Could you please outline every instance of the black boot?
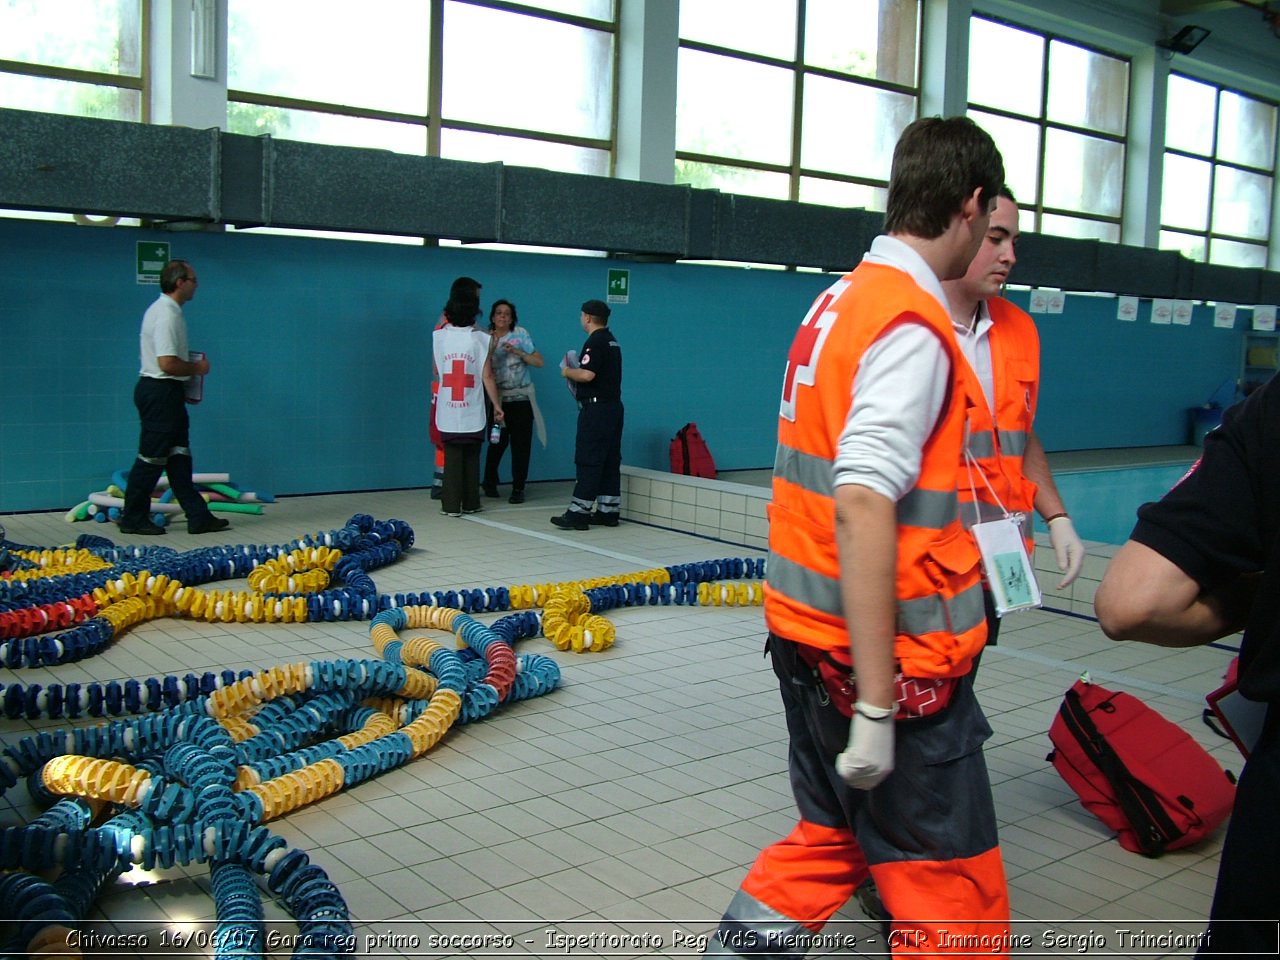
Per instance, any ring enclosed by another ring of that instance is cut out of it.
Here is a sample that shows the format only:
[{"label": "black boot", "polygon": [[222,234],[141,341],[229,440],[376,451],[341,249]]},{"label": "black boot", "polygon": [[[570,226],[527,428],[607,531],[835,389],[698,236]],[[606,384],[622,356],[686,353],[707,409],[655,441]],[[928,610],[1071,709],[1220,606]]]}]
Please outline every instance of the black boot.
[{"label": "black boot", "polygon": [[162,465],[152,463],[138,458],[134,462],[127,480],[123,507],[119,522],[120,533],[148,535],[163,535],[166,529],[151,522],[151,496],[164,469]]},{"label": "black boot", "polygon": [[215,517],[204,500],[195,488],[192,476],[192,458],[185,454],[170,454],[166,468],[166,472],[175,497],[181,505],[186,516],[188,533],[197,534],[216,532],[227,529],[230,525],[227,520]]}]

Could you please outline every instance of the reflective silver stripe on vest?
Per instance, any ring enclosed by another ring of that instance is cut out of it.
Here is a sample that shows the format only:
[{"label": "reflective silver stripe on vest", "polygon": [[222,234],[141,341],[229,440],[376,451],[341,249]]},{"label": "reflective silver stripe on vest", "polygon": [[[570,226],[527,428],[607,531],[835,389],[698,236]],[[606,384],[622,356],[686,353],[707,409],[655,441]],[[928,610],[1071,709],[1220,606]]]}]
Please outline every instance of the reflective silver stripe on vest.
[{"label": "reflective silver stripe on vest", "polygon": [[1002,452],[1007,456],[1013,456],[1020,457],[1024,455],[1028,444],[1028,434],[1024,431],[1011,431],[1001,430],[999,433]]},{"label": "reflective silver stripe on vest", "polygon": [[[823,458],[780,444],[775,455],[774,476],[794,484],[811,493],[830,498],[834,496],[833,464]],[[958,513],[958,498],[954,491],[935,491],[916,488],[906,494],[897,504],[897,522],[903,525],[940,530],[956,520]]]},{"label": "reflective silver stripe on vest", "polygon": [[[990,458],[997,454],[993,431],[978,431],[969,434],[967,442],[970,455],[976,459]],[[1015,430],[999,430],[1000,450],[1001,455],[1019,457],[1024,456],[1028,441],[1028,435],[1025,431]]]},{"label": "reflective silver stripe on vest", "polygon": [[801,923],[778,912],[740,889],[729,904],[717,930],[709,940],[703,957],[728,957],[751,956],[796,960],[804,957],[815,934]]},{"label": "reflective silver stripe on vest", "polygon": [[985,459],[995,456],[994,435],[992,431],[978,431],[967,434],[967,450],[974,459]]},{"label": "reflective silver stripe on vest", "polygon": [[938,595],[899,601],[897,608],[897,629],[899,633],[915,636],[944,631],[954,635],[964,634],[985,620],[985,611],[981,584],[977,583],[964,590],[948,602]]},{"label": "reflective silver stripe on vest", "polygon": [[[966,505],[961,511],[961,518],[965,529],[969,529],[976,523],[1000,519],[1005,516],[1005,511],[1001,507],[983,500],[977,500]],[[979,488],[977,492],[980,496],[986,493],[985,488]],[[978,515],[975,518],[975,510]]]},{"label": "reflective silver stripe on vest", "polygon": [[787,596],[834,617],[840,618],[844,616],[838,580],[822,575],[771,550],[767,562],[767,582]]},{"label": "reflective silver stripe on vest", "polygon": [[774,475],[799,486],[805,490],[823,496],[832,497],[834,492],[833,479],[833,465],[829,460],[791,448],[783,444],[779,444],[775,457]]},{"label": "reflective silver stripe on vest", "polygon": [[959,508],[958,496],[955,491],[940,491],[915,488],[907,493],[897,504],[896,516],[898,524],[913,527],[941,530],[957,519]]},{"label": "reflective silver stripe on vest", "polygon": [[[943,631],[958,635],[972,629],[985,619],[981,583],[975,583],[948,602],[938,595],[898,601],[896,629],[898,633],[916,636]],[[844,619],[839,580],[820,574],[771,550],[768,560],[767,582],[783,594],[832,617]]]}]

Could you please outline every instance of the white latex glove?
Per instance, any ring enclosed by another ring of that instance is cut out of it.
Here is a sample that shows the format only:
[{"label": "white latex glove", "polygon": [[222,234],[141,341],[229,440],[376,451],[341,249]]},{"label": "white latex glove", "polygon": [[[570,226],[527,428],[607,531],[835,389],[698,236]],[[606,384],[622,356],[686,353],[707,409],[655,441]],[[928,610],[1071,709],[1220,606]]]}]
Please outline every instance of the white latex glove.
[{"label": "white latex glove", "polygon": [[[887,778],[894,768],[894,709],[880,708],[858,702],[853,713],[847,749],[836,757],[836,770],[848,785],[856,789],[870,790]],[[882,719],[873,719],[873,715],[882,714]]]},{"label": "white latex glove", "polygon": [[1064,576],[1057,586],[1061,588],[1071,584],[1080,573],[1085,556],[1085,547],[1076,532],[1070,518],[1066,516],[1055,517],[1047,524],[1051,544],[1059,570],[1063,572]]}]

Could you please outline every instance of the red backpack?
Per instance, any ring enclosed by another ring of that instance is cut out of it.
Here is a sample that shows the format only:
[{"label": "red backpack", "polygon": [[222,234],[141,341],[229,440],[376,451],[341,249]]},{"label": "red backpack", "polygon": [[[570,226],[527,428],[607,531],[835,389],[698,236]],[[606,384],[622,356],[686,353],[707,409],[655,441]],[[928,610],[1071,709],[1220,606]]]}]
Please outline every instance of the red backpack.
[{"label": "red backpack", "polygon": [[680,429],[670,443],[670,464],[672,473],[714,479],[718,476],[714,460],[705,441],[698,430],[696,423],[690,422]]},{"label": "red backpack", "polygon": [[1081,679],[1068,691],[1048,733],[1055,749],[1047,757],[1080,799],[1083,805],[1116,832],[1123,848],[1152,857],[1195,843],[1211,833],[1229,814],[1234,800],[1234,784],[1209,753],[1179,727],[1131,695],[1106,689]]}]

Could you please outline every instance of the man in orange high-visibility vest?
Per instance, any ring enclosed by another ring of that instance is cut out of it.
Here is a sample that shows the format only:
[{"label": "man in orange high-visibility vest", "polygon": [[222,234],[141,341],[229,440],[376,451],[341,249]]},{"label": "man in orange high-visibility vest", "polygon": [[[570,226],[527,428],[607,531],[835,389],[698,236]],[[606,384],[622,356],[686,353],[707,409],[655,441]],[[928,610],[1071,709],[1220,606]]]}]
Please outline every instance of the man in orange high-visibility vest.
[{"label": "man in orange high-visibility vest", "polygon": [[909,125],[895,148],[883,235],[876,238],[862,263],[819,297],[797,332],[787,357],[778,424],[779,439],[773,479],[765,615],[790,738],[790,778],[801,819],[790,835],[761,851],[723,917],[707,955],[802,957],[828,920],[872,874],[892,921],[889,944],[895,954],[955,951],[1007,954],[1009,907],[982,744],[992,733],[972,692],[969,672],[985,638],[979,552],[960,520],[957,491],[967,413],[978,391],[956,341],[940,280],[962,277],[987,229],[990,209],[1004,180],[1003,160],[990,137],[967,118],[926,118]]},{"label": "man in orange high-visibility vest", "polygon": [[[1012,514],[1024,515],[1023,531],[1030,557],[1034,557],[1030,514],[1034,508],[1045,520],[1058,567],[1064,575],[1057,585],[1061,590],[1078,576],[1086,553],[1055,484],[1045,451],[1033,428],[1038,398],[1040,365],[1038,332],[1030,315],[999,295],[1016,261],[1016,246],[1019,236],[1018,207],[1010,189],[1002,187],[986,235],[964,277],[944,283],[957,340],[983,392],[984,403],[973,408],[966,454],[975,471],[962,477],[960,492],[964,525]],[[1000,621],[987,590],[988,645],[995,643]]]}]

